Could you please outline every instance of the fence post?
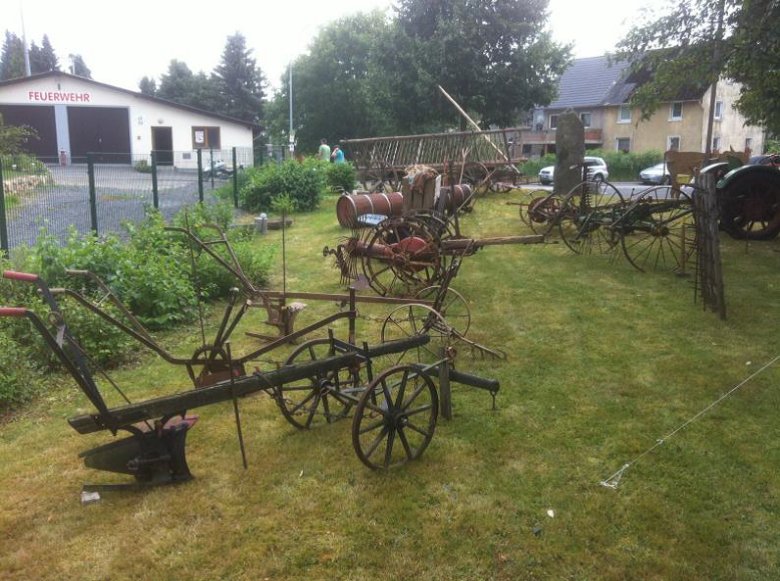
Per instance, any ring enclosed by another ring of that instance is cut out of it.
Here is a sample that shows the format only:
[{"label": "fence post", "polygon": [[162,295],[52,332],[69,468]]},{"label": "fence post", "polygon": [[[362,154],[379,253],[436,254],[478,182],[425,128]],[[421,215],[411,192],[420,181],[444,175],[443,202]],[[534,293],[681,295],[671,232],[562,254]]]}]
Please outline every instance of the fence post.
[{"label": "fence post", "polygon": [[98,222],[96,198],[94,163],[94,154],[90,153],[87,153],[88,172],[89,192],[89,198],[91,222],[91,227],[95,234],[98,235]]},{"label": "fence post", "polygon": [[159,195],[158,186],[157,163],[157,156],[156,151],[153,150],[151,153],[152,181],[153,205],[155,209],[159,209]]},{"label": "fence post", "polygon": [[8,256],[10,252],[7,226],[5,202],[4,182],[3,173],[3,158],[0,158],[0,251]]},{"label": "fence post", "polygon": [[237,148],[234,146],[232,149],[233,185],[233,189],[234,207],[237,208],[239,207],[238,193],[238,176],[237,153]]},{"label": "fence post", "polygon": [[211,185],[211,189],[213,190],[215,186],[214,179],[215,181],[215,167],[214,158],[213,151],[214,153],[213,147],[210,151],[210,171],[209,173]]},{"label": "fence post", "polygon": [[198,178],[198,188],[199,202],[204,202],[203,177],[203,170],[202,149],[198,148],[197,151]]}]

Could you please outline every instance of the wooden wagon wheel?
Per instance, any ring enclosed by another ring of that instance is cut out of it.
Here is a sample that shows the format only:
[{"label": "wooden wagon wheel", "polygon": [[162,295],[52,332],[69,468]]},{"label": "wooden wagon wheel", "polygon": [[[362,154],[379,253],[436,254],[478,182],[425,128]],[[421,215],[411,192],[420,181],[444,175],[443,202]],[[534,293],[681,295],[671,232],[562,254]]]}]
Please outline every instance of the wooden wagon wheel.
[{"label": "wooden wagon wheel", "polygon": [[[360,369],[344,368],[333,371],[323,372],[317,371],[310,376],[297,382],[285,384],[275,389],[275,399],[286,420],[295,427],[301,429],[307,429],[344,418],[349,413],[352,403],[342,392],[354,392],[361,384]],[[330,339],[315,339],[300,345],[286,360],[285,365],[316,361],[332,357],[337,354]]]},{"label": "wooden wagon wheel", "polygon": [[494,169],[490,176],[489,183],[489,188],[491,192],[498,193],[507,193],[516,188],[516,184],[518,173],[516,169],[512,166],[501,166]]},{"label": "wooden wagon wheel", "polygon": [[469,184],[473,187],[475,192],[479,191],[488,186],[490,172],[486,166],[479,162],[467,162],[463,168],[461,181]]},{"label": "wooden wagon wheel", "polygon": [[361,259],[363,272],[372,288],[380,295],[408,296],[420,289],[435,284],[440,280],[452,259],[440,252],[442,231],[437,227],[439,223],[427,218],[412,216],[389,218],[379,223],[376,228],[368,232],[366,239],[362,244]]},{"label": "wooden wagon wheel", "polygon": [[669,188],[653,188],[643,193],[629,205],[619,227],[623,252],[631,264],[640,271],[671,271],[679,273],[685,272],[693,260],[693,254],[696,248],[695,239],[695,227],[692,202],[687,194],[680,192],[677,198],[671,198]]},{"label": "wooden wagon wheel", "polygon": [[438,415],[438,395],[432,380],[409,365],[389,368],[371,382],[361,397],[356,407],[352,429],[353,446],[360,461],[371,469],[391,469],[402,465],[421,456],[433,438]]}]

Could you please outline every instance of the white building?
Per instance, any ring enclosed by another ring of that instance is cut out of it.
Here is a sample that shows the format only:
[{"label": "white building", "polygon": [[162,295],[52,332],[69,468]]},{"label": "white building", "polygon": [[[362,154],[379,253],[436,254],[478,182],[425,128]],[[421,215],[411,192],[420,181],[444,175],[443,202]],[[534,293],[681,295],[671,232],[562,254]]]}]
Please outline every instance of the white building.
[{"label": "white building", "polygon": [[0,82],[0,112],[6,125],[28,125],[37,131],[39,139],[30,141],[27,149],[45,161],[84,162],[88,153],[94,153],[96,162],[130,164],[150,156],[151,151],[157,152],[158,163],[183,168],[194,168],[197,164],[197,150],[229,150],[235,147],[251,151],[253,144],[253,132],[260,130],[258,126],[230,117],[216,114],[64,73],[55,71]]}]

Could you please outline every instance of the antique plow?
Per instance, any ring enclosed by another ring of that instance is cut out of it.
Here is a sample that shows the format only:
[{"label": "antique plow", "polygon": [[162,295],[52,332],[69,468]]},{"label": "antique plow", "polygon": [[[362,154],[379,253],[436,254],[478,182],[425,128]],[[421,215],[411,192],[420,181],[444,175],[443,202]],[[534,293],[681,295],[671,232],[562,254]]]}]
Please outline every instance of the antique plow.
[{"label": "antique plow", "polygon": [[[186,481],[192,478],[185,454],[187,434],[198,418],[188,411],[221,402],[233,400],[242,456],[244,452],[237,398],[261,391],[269,394],[277,403],[285,418],[298,428],[311,428],[321,420],[326,424],[346,416],[354,408],[352,439],[357,457],[370,468],[391,468],[420,457],[433,437],[439,410],[438,394],[432,378],[439,378],[448,395],[449,380],[488,390],[494,397],[499,383],[453,370],[446,355],[428,365],[405,363],[375,374],[374,363],[377,358],[399,355],[425,345],[431,338],[424,333],[372,346],[357,346],[354,340],[355,301],[353,292],[349,311],[331,316],[299,332],[301,336],[342,316],[350,319],[350,340],[342,342],[333,337],[304,344],[278,370],[245,372],[248,363],[287,341],[279,340],[245,356],[232,358],[229,337],[247,307],[230,300],[213,344],[187,358],[174,357],[159,347],[134,319],[126,325],[75,291],[53,290],[36,274],[5,271],[4,278],[35,285],[50,310],[49,321],[51,328],[30,308],[0,307],[0,317],[26,317],[96,409],[93,413],[75,416],[67,421],[80,434],[108,431],[115,436],[122,430],[130,435],[81,453],[88,467],[132,476],[136,483],[84,486],[87,491],[142,487]],[[120,328],[172,364],[186,366],[196,388],[134,403],[106,376],[124,399],[125,405],[109,407],[96,381],[89,358],[69,329],[56,297],[59,293],[73,298],[92,312]]]}]

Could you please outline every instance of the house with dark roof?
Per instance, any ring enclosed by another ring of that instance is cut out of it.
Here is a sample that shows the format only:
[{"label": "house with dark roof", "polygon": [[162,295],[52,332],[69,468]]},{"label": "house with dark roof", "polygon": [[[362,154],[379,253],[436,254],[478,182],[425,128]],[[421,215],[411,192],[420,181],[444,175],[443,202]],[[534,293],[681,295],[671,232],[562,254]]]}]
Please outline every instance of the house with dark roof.
[{"label": "house with dark roof", "polygon": [[[557,98],[547,107],[534,109],[532,131],[523,135],[524,155],[533,156],[555,152],[555,133],[559,115],[570,110],[578,114],[585,128],[585,144],[587,149],[597,149],[629,151],[670,150],[705,151],[707,126],[710,104],[710,87],[690,87],[681,92],[675,101],[663,104],[648,120],[642,120],[639,109],[628,104],[632,95],[644,80],[641,75],[632,73],[627,62],[609,62],[608,56],[576,59],[560,78]],[[747,125],[743,116],[732,107],[739,95],[739,85],[722,80],[717,83],[712,150],[745,150],[762,151],[764,136],[763,128]]]},{"label": "house with dark roof", "polygon": [[254,134],[261,128],[256,125],[234,118],[175,103],[58,71],[52,71],[0,82],[0,112],[6,125],[26,125],[36,130],[39,139],[29,141],[28,148],[41,160],[58,163],[83,162],[89,152],[97,163],[133,163],[155,151],[158,163],[183,168],[197,167],[197,150],[218,151],[240,148],[251,163]]}]

